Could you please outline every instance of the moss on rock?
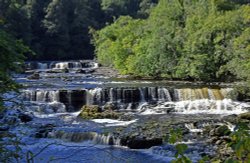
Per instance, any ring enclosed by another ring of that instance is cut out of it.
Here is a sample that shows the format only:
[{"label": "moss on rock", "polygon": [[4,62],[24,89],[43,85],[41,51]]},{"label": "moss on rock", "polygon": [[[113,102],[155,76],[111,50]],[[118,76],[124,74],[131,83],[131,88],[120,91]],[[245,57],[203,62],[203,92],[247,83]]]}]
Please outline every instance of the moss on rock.
[{"label": "moss on rock", "polygon": [[81,112],[79,116],[80,117],[86,119],[101,119],[105,118],[114,119],[118,119],[120,115],[120,114],[110,109],[108,110],[102,111],[102,110],[99,106],[95,105],[84,105],[81,110]]},{"label": "moss on rock", "polygon": [[239,115],[239,118],[242,119],[250,120],[250,112],[245,112],[247,113],[243,113]]}]

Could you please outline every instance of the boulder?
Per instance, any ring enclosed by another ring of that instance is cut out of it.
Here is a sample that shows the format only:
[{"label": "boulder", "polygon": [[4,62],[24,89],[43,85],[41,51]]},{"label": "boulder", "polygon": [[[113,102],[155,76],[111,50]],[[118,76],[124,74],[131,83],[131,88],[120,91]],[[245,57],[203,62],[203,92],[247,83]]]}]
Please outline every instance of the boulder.
[{"label": "boulder", "polygon": [[121,145],[126,146],[132,149],[147,149],[153,146],[158,146],[163,144],[163,142],[162,138],[144,138],[146,137],[142,138],[138,137],[134,138],[130,137],[125,137],[127,138],[122,138],[121,141]]},{"label": "boulder", "polygon": [[22,121],[20,122],[24,122],[24,123],[32,121],[33,118],[30,116],[26,114],[22,113],[21,112],[18,116],[18,118]]},{"label": "boulder", "polygon": [[0,131],[8,131],[10,127],[7,125],[2,125],[4,126],[0,126]]},{"label": "boulder", "polygon": [[52,132],[52,131],[55,126],[52,124],[47,124],[45,125],[44,125],[40,127],[39,128],[35,134],[35,137],[38,138],[47,138],[49,133]]},{"label": "boulder", "polygon": [[218,127],[214,130],[214,135],[217,136],[226,136],[230,135],[231,131],[230,130],[227,126],[223,125]]},{"label": "boulder", "polygon": [[240,119],[243,119],[250,120],[250,112],[245,112],[247,113],[243,113],[239,115],[238,115]]},{"label": "boulder", "polygon": [[36,72],[31,75],[27,77],[27,79],[32,80],[39,80],[40,78],[40,77],[39,73]]}]

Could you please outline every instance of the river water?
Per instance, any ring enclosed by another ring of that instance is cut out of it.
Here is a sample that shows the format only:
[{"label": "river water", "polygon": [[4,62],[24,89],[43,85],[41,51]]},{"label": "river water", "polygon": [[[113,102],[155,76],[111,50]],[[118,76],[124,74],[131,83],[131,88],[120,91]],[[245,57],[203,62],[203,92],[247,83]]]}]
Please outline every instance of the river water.
[{"label": "river water", "polygon": [[[153,117],[159,115],[163,115],[168,116],[168,119],[173,117],[191,119],[195,117],[204,118],[216,118],[227,115],[234,114],[239,114],[247,111],[249,104],[237,101],[232,86],[205,85],[193,83],[172,82],[164,81],[142,80],[114,79],[101,74],[94,73],[98,68],[98,64],[92,61],[70,61],[66,62],[32,62],[26,63],[26,74],[15,74],[15,80],[24,86],[21,90],[19,95],[15,100],[22,104],[22,110],[33,117],[33,121],[23,124],[21,124],[13,130],[21,137],[23,142],[28,145],[23,147],[23,152],[31,151],[35,154],[40,153],[33,159],[37,162],[118,162],[170,162],[174,157],[174,151],[170,145],[166,144],[162,146],[154,147],[147,149],[135,150],[120,146],[118,141],[109,146],[110,136],[104,132],[118,126],[127,126],[139,122],[143,123],[144,118],[137,117]],[[114,105],[117,111],[134,115],[135,119],[125,120],[98,119],[92,120],[84,120],[77,117],[83,105],[96,105],[103,107],[110,104]],[[49,126],[53,126],[53,131],[46,133],[48,135],[37,138],[37,133],[48,130]],[[200,158],[199,152],[190,151],[189,154],[194,161]],[[190,124],[185,125],[192,132],[199,132],[200,129],[196,128]],[[191,145],[190,148],[199,151],[196,146]],[[13,97],[17,94],[9,94],[8,97]],[[25,162],[25,158],[21,161]]]}]

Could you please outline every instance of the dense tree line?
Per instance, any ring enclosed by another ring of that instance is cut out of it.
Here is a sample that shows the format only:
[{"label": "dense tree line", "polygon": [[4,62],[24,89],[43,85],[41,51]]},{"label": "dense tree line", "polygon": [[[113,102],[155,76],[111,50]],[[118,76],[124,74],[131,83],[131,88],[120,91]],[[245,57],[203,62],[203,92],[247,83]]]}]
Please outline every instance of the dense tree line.
[{"label": "dense tree line", "polygon": [[118,19],[112,24],[98,31],[92,31],[94,37],[93,41],[96,48],[96,54],[98,59],[102,64],[114,67],[124,74],[131,74],[137,76],[164,77],[175,79],[181,79],[204,80],[208,81],[215,80],[234,80],[237,78],[244,79],[250,79],[250,16],[250,7],[248,1],[230,0],[213,0],[209,1],[203,0],[160,0],[157,6],[150,12],[148,19],[138,19],[127,16],[123,16]]},{"label": "dense tree line", "polygon": [[5,21],[1,28],[6,30],[16,38],[23,40],[25,44],[29,46],[36,54],[35,56],[28,56],[28,59],[50,60],[71,59],[89,59],[93,58],[94,47],[90,43],[89,27],[99,29],[105,26],[105,24],[110,23],[121,15],[129,15],[133,17],[141,17],[139,18],[147,17],[149,10],[157,0],[0,0],[0,17]]}]

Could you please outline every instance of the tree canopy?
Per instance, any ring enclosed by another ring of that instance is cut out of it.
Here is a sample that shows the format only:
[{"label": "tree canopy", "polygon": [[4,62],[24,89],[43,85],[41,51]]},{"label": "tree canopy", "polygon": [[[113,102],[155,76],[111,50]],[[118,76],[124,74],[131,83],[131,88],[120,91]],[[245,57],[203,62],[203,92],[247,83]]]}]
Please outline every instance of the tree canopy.
[{"label": "tree canopy", "polygon": [[0,0],[0,17],[4,18],[5,24],[5,30],[12,34],[15,38],[23,40],[25,44],[29,46],[36,54],[35,56],[28,56],[28,60],[55,60],[78,59],[93,59],[94,48],[90,42],[89,28],[101,29],[103,27],[108,23],[112,23],[117,18],[121,15],[129,15],[136,17],[144,18],[148,16],[149,11],[158,0],[27,0],[23,1],[11,0]]},{"label": "tree canopy", "polygon": [[240,1],[218,0],[208,1],[200,0],[190,0],[186,1],[180,0],[161,0],[158,4],[150,13],[148,19],[137,19],[126,16],[122,16],[112,24],[98,31],[93,32],[97,58],[102,64],[112,66],[118,69],[121,73],[144,76],[165,77],[175,79],[187,79],[208,81],[215,80],[231,80],[237,78],[249,78],[249,48],[249,24],[250,6],[238,4]]}]

